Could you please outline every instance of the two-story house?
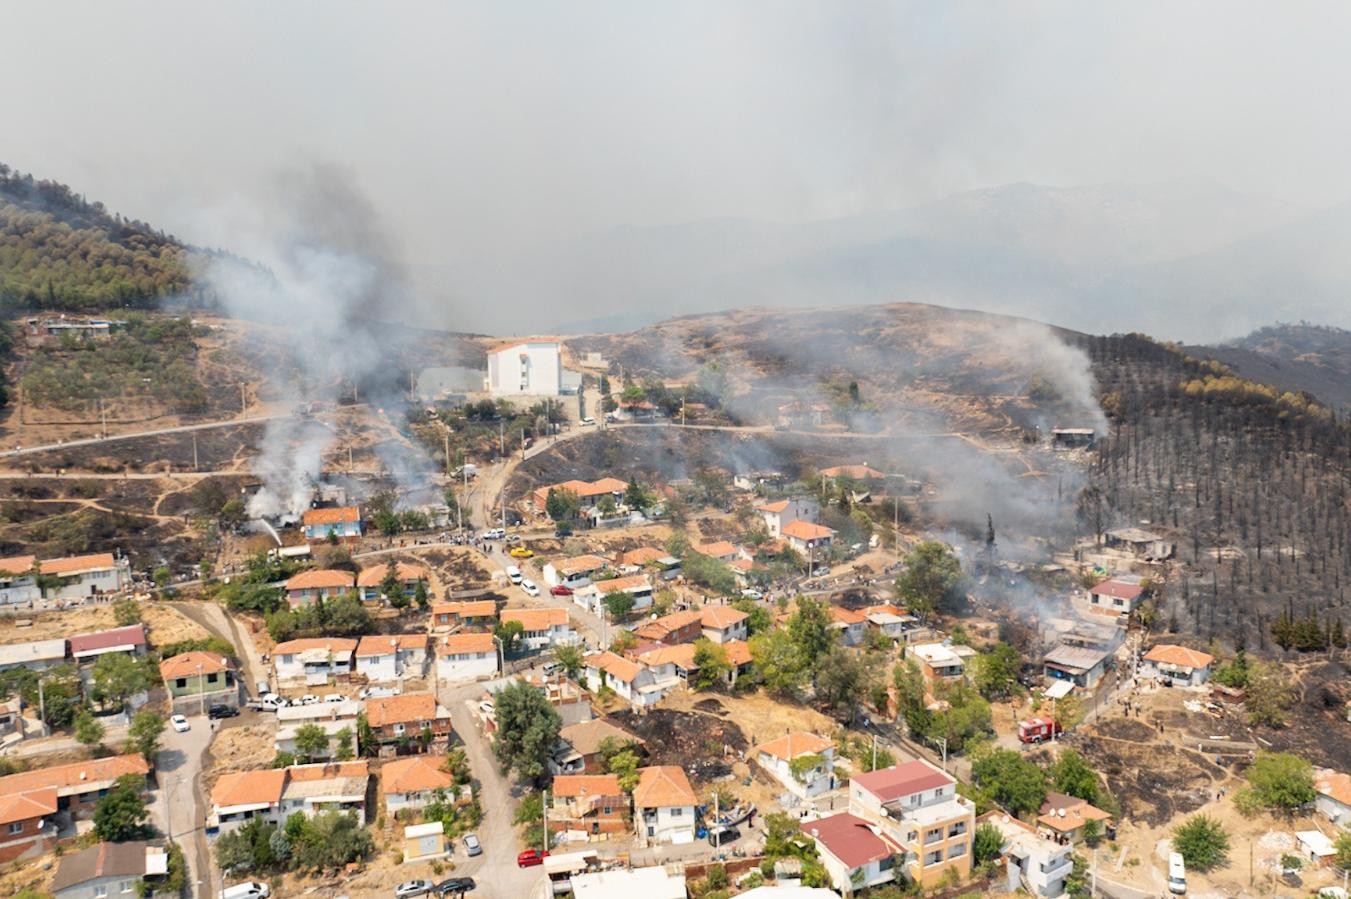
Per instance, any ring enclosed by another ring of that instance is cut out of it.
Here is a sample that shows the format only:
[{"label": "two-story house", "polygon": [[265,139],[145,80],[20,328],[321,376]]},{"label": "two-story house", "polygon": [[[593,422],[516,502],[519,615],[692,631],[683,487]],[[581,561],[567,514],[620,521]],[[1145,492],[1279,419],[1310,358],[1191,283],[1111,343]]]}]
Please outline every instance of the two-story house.
[{"label": "two-story house", "polygon": [[818,858],[830,877],[832,886],[844,895],[897,880],[897,859],[903,856],[902,848],[880,834],[878,829],[867,821],[847,811],[804,821],[799,828],[815,842]]},{"label": "two-story house", "polygon": [[[356,584],[361,599],[366,602],[386,601],[390,598],[385,595],[384,584],[390,572],[390,566],[386,564],[375,564],[362,569],[356,580]],[[420,585],[425,586],[428,580],[427,569],[422,565],[398,560],[394,565],[394,575],[405,598],[413,599]]]},{"label": "two-story house", "polygon": [[927,684],[931,690],[940,683],[961,681],[965,674],[965,660],[950,646],[943,643],[930,643],[928,644],[914,644],[907,649],[905,655],[916,661]]},{"label": "two-story house", "polygon": [[835,534],[834,529],[802,520],[795,520],[781,527],[780,535],[793,549],[805,555],[817,557],[830,547]]},{"label": "two-story house", "polygon": [[556,776],[549,791],[550,806],[547,818],[550,829],[559,832],[579,831],[590,835],[620,833],[627,831],[625,816],[629,802],[615,774],[580,775]]},{"label": "two-story house", "polygon": [[1100,827],[1111,819],[1111,814],[1082,799],[1053,791],[1048,793],[1039,811],[1037,822],[1038,833],[1046,837],[1067,845],[1075,845],[1084,838],[1084,827],[1091,821],[1098,821]]},{"label": "two-story house", "polygon": [[542,569],[545,582],[551,586],[563,586],[575,590],[592,584],[592,576],[609,568],[609,562],[600,556],[589,554],[577,556],[551,561],[545,564]]},{"label": "two-story house", "polygon": [[213,837],[236,829],[252,818],[259,817],[280,827],[296,811],[308,818],[327,811],[352,813],[363,827],[366,822],[366,798],[369,786],[369,764],[366,760],[289,766],[285,768],[233,772],[222,775],[210,793],[211,806],[206,823],[207,835]]},{"label": "two-story house", "polygon": [[430,659],[428,634],[403,634],[399,635],[364,636],[360,639],[354,654],[356,673],[365,677],[369,683],[392,683],[408,679],[423,679],[428,672]]},{"label": "two-story house", "polygon": [[681,844],[692,842],[695,836],[697,798],[684,771],[676,766],[656,766],[639,769],[639,782],[633,790],[633,818],[635,830],[642,844],[674,843]]},{"label": "two-story house", "polygon": [[498,620],[497,602],[490,599],[439,603],[431,605],[430,625],[433,630],[444,629],[456,629],[468,631],[492,631]]},{"label": "two-story house", "polygon": [[353,657],[359,641],[349,638],[319,637],[315,638],[301,638],[278,644],[273,648],[272,659],[276,684],[323,686],[336,677],[349,677],[353,670]]},{"label": "two-story house", "polygon": [[304,570],[287,579],[284,588],[288,605],[293,609],[311,605],[320,600],[326,601],[346,595],[354,588],[357,579],[351,572],[335,569]]},{"label": "two-story house", "polygon": [[567,609],[555,608],[504,609],[500,614],[500,621],[504,624],[516,622],[522,626],[521,642],[528,649],[534,651],[556,646],[571,645],[579,642],[580,637],[572,627]]},{"label": "two-story house", "polygon": [[835,788],[834,763],[834,746],[831,741],[814,734],[801,731],[791,731],[783,736],[755,748],[756,761],[791,793],[802,799],[811,799]]},{"label": "two-story house", "polygon": [[471,681],[492,676],[497,673],[499,657],[498,649],[492,633],[450,633],[440,639],[436,660],[436,673],[439,680],[445,682]]},{"label": "two-story house", "polygon": [[43,852],[54,843],[58,830],[58,820],[64,824],[91,817],[97,802],[121,776],[134,776],[143,783],[150,768],[139,753],[40,768],[0,777],[0,817],[6,818],[0,831],[0,860],[9,860]]},{"label": "two-story house", "polygon": [[335,539],[344,542],[354,541],[362,537],[362,525],[359,507],[309,509],[302,515],[302,526],[307,540],[314,542]]},{"label": "two-story house", "polygon": [[652,671],[645,666],[621,657],[610,651],[589,654],[583,663],[587,684],[594,692],[606,685],[635,708],[648,708],[664,698],[678,682],[660,681]]},{"label": "two-story house", "polygon": [[58,798],[56,787],[45,787],[21,793],[0,796],[0,863],[41,855],[55,844],[58,830],[55,820],[58,809]]},{"label": "two-story house", "polygon": [[702,608],[700,612],[701,635],[715,643],[724,644],[736,641],[746,641],[749,636],[748,625],[749,615],[730,606],[710,605]]},{"label": "two-story house", "polygon": [[654,590],[647,575],[638,574],[598,581],[575,591],[573,595],[574,602],[598,615],[607,614],[603,605],[603,598],[610,593],[621,592],[629,594],[633,600],[632,612],[639,612],[652,606]]},{"label": "two-story house", "polygon": [[608,739],[621,746],[632,746],[640,755],[645,754],[645,741],[604,718],[595,718],[564,726],[559,733],[559,744],[551,761],[551,768],[555,774],[569,773],[604,774],[604,764],[601,754],[601,744]]},{"label": "two-story house", "polygon": [[961,881],[969,876],[971,865],[971,845],[974,829],[974,805],[956,793],[956,780],[925,760],[916,760],[854,776],[850,783],[850,813],[877,827],[880,835],[904,850],[903,874],[928,889],[952,869]]},{"label": "two-story house", "polygon": [[884,636],[894,640],[906,640],[911,632],[917,629],[919,623],[917,618],[908,614],[905,610],[891,604],[880,604],[861,609],[870,627],[878,631]]},{"label": "two-story house", "polygon": [[756,507],[771,537],[777,538],[782,536],[783,528],[794,521],[805,521],[813,524],[819,520],[820,508],[819,503],[811,497],[795,497],[762,504]]},{"label": "two-story house", "polygon": [[421,809],[434,800],[438,794],[448,794],[455,786],[454,778],[442,768],[446,761],[445,756],[420,755],[387,761],[379,771],[380,790],[384,800],[387,814],[391,815],[403,809]]},{"label": "two-story house", "polygon": [[674,612],[646,622],[634,629],[633,633],[640,642],[655,642],[670,645],[692,642],[702,636],[703,626],[703,617],[701,612],[694,610]]},{"label": "two-story house", "polygon": [[830,605],[829,610],[832,630],[837,634],[840,644],[844,646],[859,646],[866,640],[868,623],[866,615],[861,612],[834,605]]},{"label": "two-story house", "polygon": [[1028,894],[1046,899],[1057,899],[1064,894],[1066,878],[1073,872],[1072,847],[1045,838],[1037,833],[1035,828],[996,808],[979,819],[980,824],[989,823],[1000,831],[1004,839],[1000,852],[1005,864],[1006,888],[1011,893],[1023,890]]},{"label": "two-story house", "polygon": [[161,678],[170,697],[175,712],[187,714],[194,711],[201,715],[209,706],[222,705],[238,709],[240,698],[239,686],[233,661],[219,654],[199,651],[189,651],[164,660],[159,665]]},{"label": "two-story house", "polygon": [[103,899],[108,896],[124,899],[138,895],[137,888],[142,883],[152,889],[168,872],[168,850],[164,847],[151,845],[142,840],[119,843],[101,842],[82,850],[61,856],[51,886],[51,892],[55,899]]},{"label": "two-story house", "polygon": [[367,721],[377,742],[381,744],[381,755],[391,755],[401,752],[429,751],[433,747],[444,750],[447,745],[452,728],[448,710],[438,704],[432,693],[411,693],[389,697],[373,698],[367,701]]}]

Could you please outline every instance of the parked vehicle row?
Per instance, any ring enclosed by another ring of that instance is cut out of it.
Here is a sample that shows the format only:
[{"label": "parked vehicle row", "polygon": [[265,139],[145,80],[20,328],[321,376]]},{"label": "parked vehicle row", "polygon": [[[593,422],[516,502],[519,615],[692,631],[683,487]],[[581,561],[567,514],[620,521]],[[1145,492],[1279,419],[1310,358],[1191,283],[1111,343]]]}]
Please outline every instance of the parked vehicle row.
[{"label": "parked vehicle row", "polygon": [[453,877],[437,883],[422,879],[412,880],[401,883],[395,889],[394,893],[395,899],[416,899],[416,897],[433,896],[441,897],[462,895],[476,888],[476,883],[472,877]]}]

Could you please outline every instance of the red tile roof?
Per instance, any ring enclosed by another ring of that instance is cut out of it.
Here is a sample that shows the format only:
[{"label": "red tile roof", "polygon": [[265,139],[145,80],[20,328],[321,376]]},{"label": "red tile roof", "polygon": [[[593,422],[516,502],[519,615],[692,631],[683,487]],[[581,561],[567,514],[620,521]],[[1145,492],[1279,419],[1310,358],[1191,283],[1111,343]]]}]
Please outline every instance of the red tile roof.
[{"label": "red tile roof", "polygon": [[639,675],[643,669],[640,665],[609,651],[605,651],[586,656],[585,663],[588,667],[605,672],[612,677],[626,683],[632,682]]},{"label": "red tile roof", "polygon": [[700,613],[702,626],[722,630],[732,626],[748,618],[748,614],[729,606],[704,606]]},{"label": "red tile roof", "polygon": [[[388,564],[375,564],[362,569],[357,579],[357,585],[364,587],[379,587],[388,573]],[[395,566],[397,579],[403,583],[425,580],[427,576],[427,569],[423,566],[402,561],[398,561]]]},{"label": "red tile roof", "polygon": [[418,755],[412,757],[386,762],[380,770],[379,777],[382,795],[401,794],[447,789],[454,785],[454,778],[440,768],[445,761],[445,756]]},{"label": "red tile roof", "polygon": [[145,646],[147,642],[144,625],[140,623],[97,633],[75,636],[69,639],[70,653],[74,656],[84,653],[109,649],[125,645]]},{"label": "red tile roof", "polygon": [[616,775],[608,774],[604,775],[567,775],[555,777],[550,791],[553,796],[572,798],[587,796],[620,796],[623,792]]},{"label": "red tile roof", "polygon": [[1143,660],[1194,669],[1205,668],[1215,661],[1214,656],[1204,652],[1173,644],[1158,644],[1150,649],[1144,656]]},{"label": "red tile roof", "polygon": [[1103,595],[1111,597],[1132,600],[1140,596],[1143,592],[1144,588],[1142,584],[1123,581],[1113,578],[1108,578],[1094,586],[1089,592],[1094,595]]},{"label": "red tile roof", "polygon": [[0,826],[54,814],[58,807],[57,789],[49,787],[18,794],[0,795]]},{"label": "red tile roof", "polygon": [[146,776],[150,769],[141,754],[130,754],[37,769],[6,776],[0,778],[0,796],[53,788],[59,791],[83,784],[94,784],[113,781],[121,776],[129,774]]},{"label": "red tile roof", "polygon": [[288,579],[285,583],[285,590],[290,591],[308,589],[345,589],[353,587],[355,583],[355,577],[351,572],[335,569],[320,569],[300,572]]},{"label": "red tile roof", "polygon": [[36,561],[35,557],[31,555],[4,558],[0,558],[0,575],[21,576],[30,573]]},{"label": "red tile roof", "polygon": [[876,796],[884,803],[927,790],[931,790],[955,783],[954,779],[940,770],[921,760],[914,760],[902,764],[854,776],[851,781]]},{"label": "red tile roof", "polygon": [[735,545],[725,540],[721,540],[695,546],[694,550],[701,554],[717,558],[734,554],[738,551]]},{"label": "red tile roof", "polygon": [[41,574],[58,575],[72,575],[94,570],[104,570],[116,567],[116,560],[111,553],[95,554],[47,560],[40,563]]},{"label": "red tile roof", "polygon": [[656,766],[639,769],[639,780],[633,792],[634,805],[638,808],[651,808],[685,806],[692,806],[696,804],[697,798],[684,771],[677,766]]},{"label": "red tile roof", "polygon": [[828,467],[819,471],[822,476],[834,478],[842,475],[857,480],[879,479],[885,477],[884,473],[863,464],[853,464]]},{"label": "red tile roof", "polygon": [[204,674],[217,673],[233,669],[233,665],[228,658],[217,654],[198,651],[190,651],[172,657],[161,662],[159,668],[162,680],[195,676],[199,673]]},{"label": "red tile roof", "polygon": [[807,755],[821,753],[834,746],[832,742],[815,734],[801,731],[795,731],[756,747],[758,751],[788,761]]},{"label": "red tile roof", "polygon": [[535,632],[544,631],[554,627],[566,626],[569,622],[568,610],[559,608],[504,609],[500,615],[500,621],[504,623],[515,621],[520,622],[525,632]]},{"label": "red tile roof", "polygon": [[801,830],[818,841],[824,849],[851,870],[900,852],[900,848],[885,840],[871,829],[867,821],[847,813],[841,813],[801,824]]},{"label": "red tile roof", "polygon": [[274,658],[282,655],[295,654],[317,649],[323,649],[336,655],[349,654],[355,651],[358,644],[357,639],[332,637],[316,637],[312,638],[300,638],[275,645],[272,654]]},{"label": "red tile roof", "polygon": [[832,537],[835,532],[830,528],[815,524],[799,519],[781,527],[781,533],[785,536],[803,540],[814,540]]},{"label": "red tile roof", "polygon": [[333,508],[309,509],[303,515],[302,520],[303,526],[326,525],[360,521],[359,507],[340,507]]},{"label": "red tile roof", "polygon": [[436,718],[436,699],[431,693],[417,693],[369,699],[367,703],[367,720],[371,727],[382,727],[386,725],[430,722]]},{"label": "red tile roof", "polygon": [[355,652],[356,657],[373,657],[391,653],[397,645],[397,650],[403,652],[421,650],[426,651],[429,637],[425,634],[403,634],[393,635],[365,636],[361,637]]},{"label": "red tile roof", "polygon": [[461,633],[449,635],[442,639],[441,648],[442,655],[455,654],[496,653],[494,640],[492,633]]}]

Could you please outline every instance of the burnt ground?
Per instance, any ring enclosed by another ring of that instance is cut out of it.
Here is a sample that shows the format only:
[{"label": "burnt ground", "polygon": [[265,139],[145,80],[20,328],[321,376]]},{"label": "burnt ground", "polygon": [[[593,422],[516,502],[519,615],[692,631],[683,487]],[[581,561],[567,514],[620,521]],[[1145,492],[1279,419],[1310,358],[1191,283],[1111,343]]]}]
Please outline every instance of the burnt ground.
[{"label": "burnt ground", "polygon": [[73,470],[101,473],[162,471],[168,468],[178,471],[191,471],[193,461],[193,437],[196,437],[198,467],[203,470],[227,469],[239,463],[261,440],[264,424],[254,423],[183,433],[166,434],[90,445],[58,448],[22,457],[18,464],[29,471],[42,472]]},{"label": "burnt ground", "polygon": [[483,567],[477,554],[466,551],[438,550],[431,550],[421,553],[417,558],[434,569],[439,580],[446,590],[453,591],[473,589],[490,581],[490,573]]},{"label": "burnt ground", "polygon": [[655,709],[641,715],[629,710],[613,714],[617,724],[646,741],[649,765],[669,765],[682,767],[694,782],[706,782],[732,774],[732,764],[743,757],[750,744],[740,727],[726,718],[726,711],[716,699],[708,699],[695,706],[701,711],[687,712],[665,709]]},{"label": "burnt ground", "polygon": [[1277,730],[1267,727],[1249,728],[1242,707],[1226,708],[1224,722],[1231,732],[1246,732],[1263,741],[1263,748],[1293,753],[1307,760],[1316,768],[1326,767],[1344,771],[1351,770],[1351,722],[1346,721],[1347,705],[1351,700],[1351,661],[1295,662],[1292,680],[1298,700],[1286,715],[1287,725]]}]

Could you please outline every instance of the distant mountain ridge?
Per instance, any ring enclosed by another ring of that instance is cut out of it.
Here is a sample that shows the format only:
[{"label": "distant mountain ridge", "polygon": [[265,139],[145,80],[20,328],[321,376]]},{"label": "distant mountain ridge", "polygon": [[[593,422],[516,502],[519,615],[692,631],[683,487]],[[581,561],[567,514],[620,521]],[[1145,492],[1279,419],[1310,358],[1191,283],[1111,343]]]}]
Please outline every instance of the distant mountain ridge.
[{"label": "distant mountain ridge", "polygon": [[1215,346],[1187,348],[1190,353],[1216,359],[1227,365],[1242,376],[1287,390],[1307,392],[1340,413],[1344,419],[1351,410],[1351,330],[1302,322],[1298,324],[1278,324],[1261,328],[1244,337]]}]

